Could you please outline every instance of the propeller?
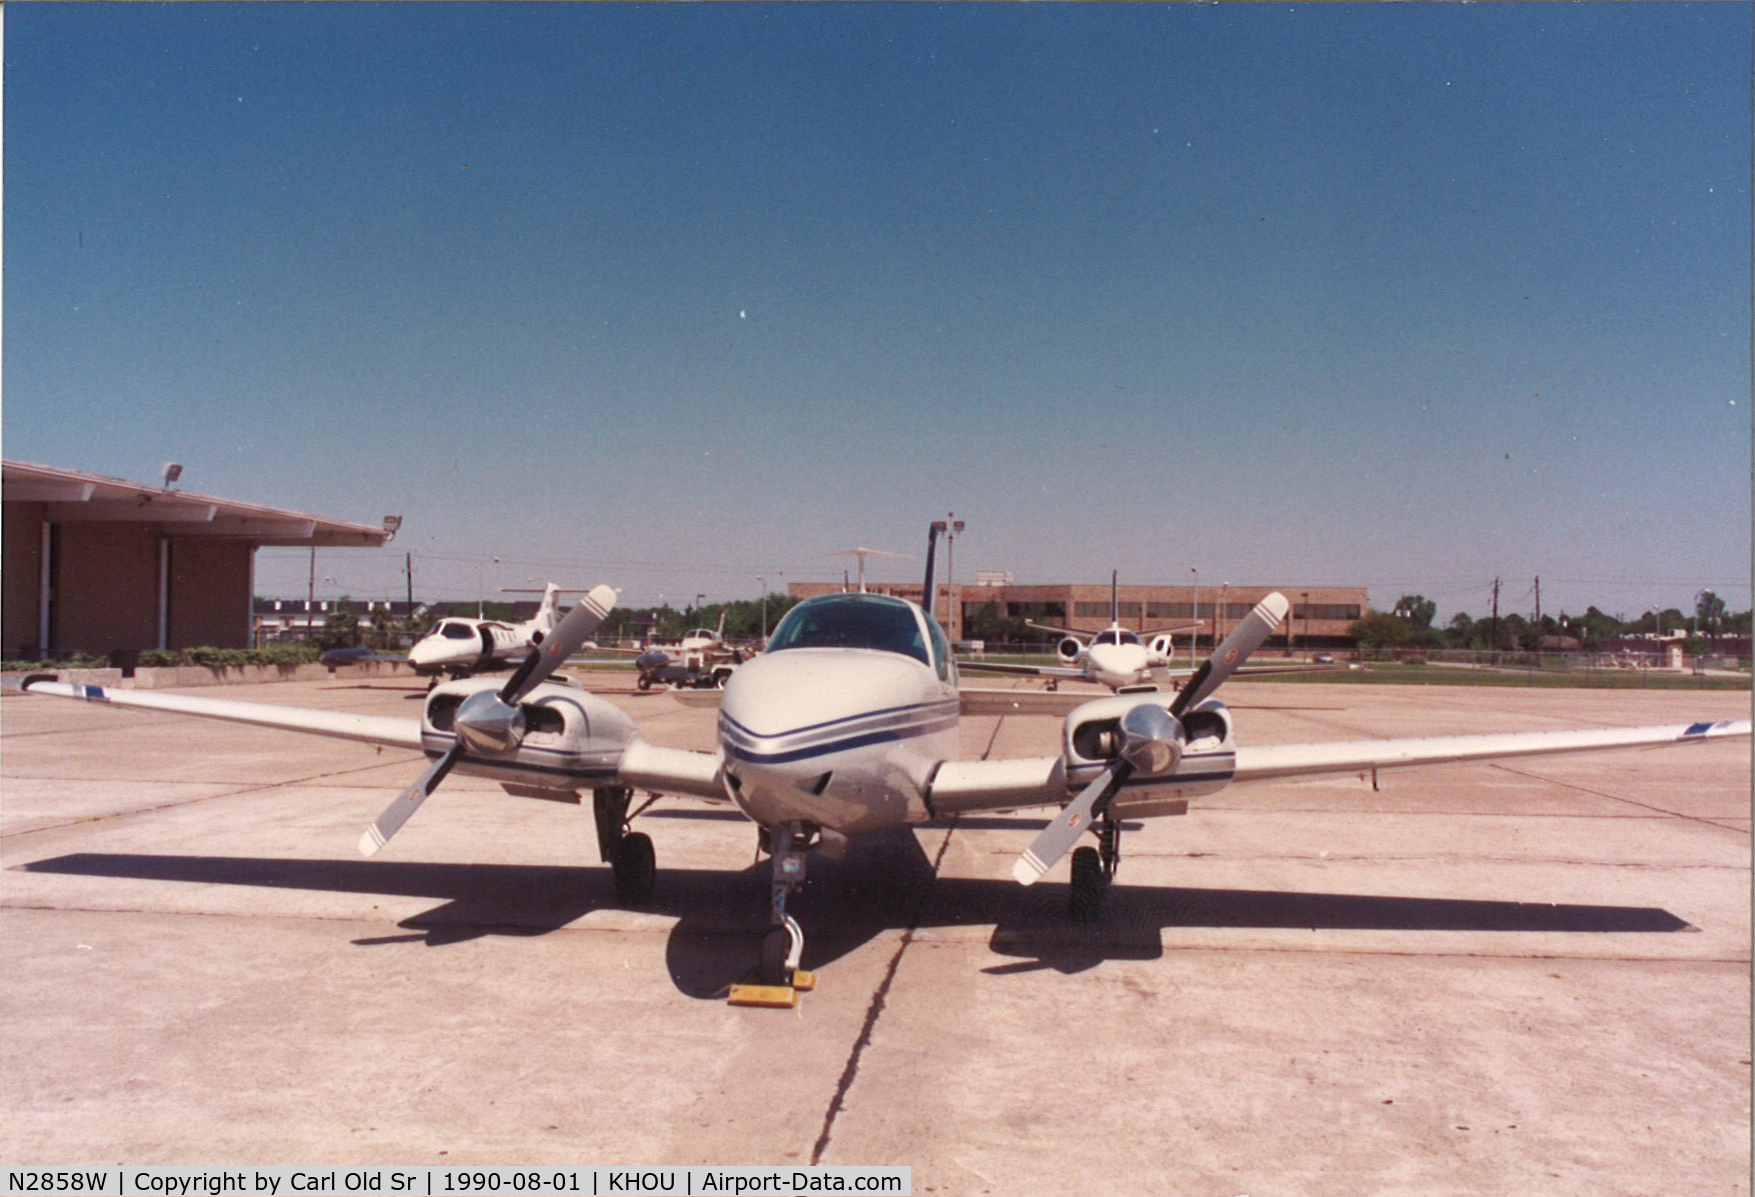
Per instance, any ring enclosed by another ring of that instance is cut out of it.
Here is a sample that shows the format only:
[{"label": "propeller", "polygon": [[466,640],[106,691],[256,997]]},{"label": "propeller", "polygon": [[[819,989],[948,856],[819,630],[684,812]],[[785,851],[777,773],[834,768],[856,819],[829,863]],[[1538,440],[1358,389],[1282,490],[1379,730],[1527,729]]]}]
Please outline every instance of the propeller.
[{"label": "propeller", "polygon": [[1120,746],[1116,757],[1035,839],[1013,865],[1013,876],[1022,886],[1034,883],[1059,861],[1137,769],[1152,774],[1170,772],[1180,758],[1185,740],[1181,719],[1185,712],[1211,696],[1286,617],[1290,602],[1277,592],[1265,596],[1223,641],[1173,701],[1169,711],[1147,701],[1130,708],[1119,721]]},{"label": "propeller", "polygon": [[524,733],[524,716],[519,702],[557,670],[596,630],[616,603],[616,590],[602,584],[581,597],[580,602],[542,639],[497,693],[483,689],[467,697],[457,710],[454,723],[457,742],[393,801],[361,836],[358,849],[365,856],[374,856],[432,792],[468,749],[484,755],[499,755],[516,748]]}]

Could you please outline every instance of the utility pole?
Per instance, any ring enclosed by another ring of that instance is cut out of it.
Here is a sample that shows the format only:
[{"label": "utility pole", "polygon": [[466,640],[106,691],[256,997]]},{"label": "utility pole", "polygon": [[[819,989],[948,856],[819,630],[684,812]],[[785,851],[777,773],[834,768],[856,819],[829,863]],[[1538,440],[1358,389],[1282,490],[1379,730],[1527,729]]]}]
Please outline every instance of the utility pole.
[{"label": "utility pole", "polygon": [[1535,622],[1539,627],[1541,620],[1540,580],[1538,575],[1534,582],[1535,594]]},{"label": "utility pole", "polygon": [[1491,650],[1497,653],[1498,647],[1499,613],[1499,602],[1500,580],[1496,577],[1493,582]]}]

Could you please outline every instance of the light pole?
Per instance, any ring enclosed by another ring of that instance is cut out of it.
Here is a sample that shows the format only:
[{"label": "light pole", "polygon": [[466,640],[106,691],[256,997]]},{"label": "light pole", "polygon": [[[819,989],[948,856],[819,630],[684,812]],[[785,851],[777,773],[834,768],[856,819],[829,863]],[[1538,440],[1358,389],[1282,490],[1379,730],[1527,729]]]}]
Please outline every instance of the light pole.
[{"label": "light pole", "polygon": [[[960,621],[955,587],[954,566],[954,545],[955,535],[964,531],[965,521],[954,519],[954,512],[947,513],[946,529],[947,549],[947,600],[949,607],[947,618],[950,640],[955,641],[960,639]],[[933,605],[929,599],[928,610]]]},{"label": "light pole", "polygon": [[1222,621],[1226,613],[1228,593],[1228,581],[1224,581],[1221,588],[1221,599],[1215,614],[1215,626],[1214,641],[1215,645],[1221,641]]},{"label": "light pole", "polygon": [[766,634],[766,593],[765,576],[758,575],[756,579],[761,589],[761,639],[765,644]]},{"label": "light pole", "polygon": [[1198,602],[1199,596],[1198,567],[1191,567],[1191,573],[1194,579],[1192,614],[1192,620],[1195,626],[1191,634],[1191,667],[1195,667],[1198,650],[1199,628]]},{"label": "light pole", "polygon": [[1309,592],[1301,592],[1301,596],[1304,613],[1304,649],[1308,652],[1309,625],[1310,619]]}]

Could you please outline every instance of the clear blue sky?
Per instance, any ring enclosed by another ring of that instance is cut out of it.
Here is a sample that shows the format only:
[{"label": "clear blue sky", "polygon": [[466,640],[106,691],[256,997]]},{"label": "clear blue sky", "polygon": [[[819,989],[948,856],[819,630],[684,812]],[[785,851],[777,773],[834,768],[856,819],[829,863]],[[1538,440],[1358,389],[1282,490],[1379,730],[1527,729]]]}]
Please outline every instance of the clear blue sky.
[{"label": "clear blue sky", "polygon": [[[1124,581],[1367,585],[1381,607],[1412,590],[1480,616],[1499,575],[1506,610],[1527,610],[1539,574],[1544,609],[1689,607],[1703,585],[1750,606],[1751,12],[1750,4],[1020,5],[40,4],[5,10],[4,449],[9,457],[149,481],[174,458],[187,489],[369,522],[405,516],[391,550],[322,553],[323,594],[399,595],[404,550],[427,597],[544,580],[626,587],[625,602],[755,596],[757,582],[840,576],[831,551],[862,543],[916,556],[873,566],[874,577],[918,577],[927,521],[957,512],[956,572],[1008,568],[1022,581]],[[258,591],[303,594],[306,554],[264,550]]]}]

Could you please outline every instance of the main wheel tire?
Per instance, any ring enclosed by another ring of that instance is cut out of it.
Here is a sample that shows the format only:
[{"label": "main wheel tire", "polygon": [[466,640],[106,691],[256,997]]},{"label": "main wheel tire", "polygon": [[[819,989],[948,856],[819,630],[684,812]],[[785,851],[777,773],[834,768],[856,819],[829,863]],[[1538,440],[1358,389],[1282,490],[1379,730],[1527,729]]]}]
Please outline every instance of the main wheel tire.
[{"label": "main wheel tire", "polygon": [[643,674],[637,678],[636,686],[641,691],[649,691],[653,683],[650,676]]},{"label": "main wheel tire", "polygon": [[791,985],[790,969],[786,965],[791,946],[791,936],[785,928],[778,927],[769,931],[762,941],[759,972],[762,985],[777,986]]},{"label": "main wheel tire", "polygon": [[1100,919],[1107,880],[1104,875],[1098,849],[1086,845],[1075,850],[1071,862],[1071,882],[1068,905],[1069,916],[1073,921],[1088,922]]},{"label": "main wheel tire", "polygon": [[645,903],[650,897],[654,888],[656,872],[654,847],[650,837],[643,833],[630,833],[621,838],[614,851],[612,869],[618,901],[625,906],[637,906]]}]

